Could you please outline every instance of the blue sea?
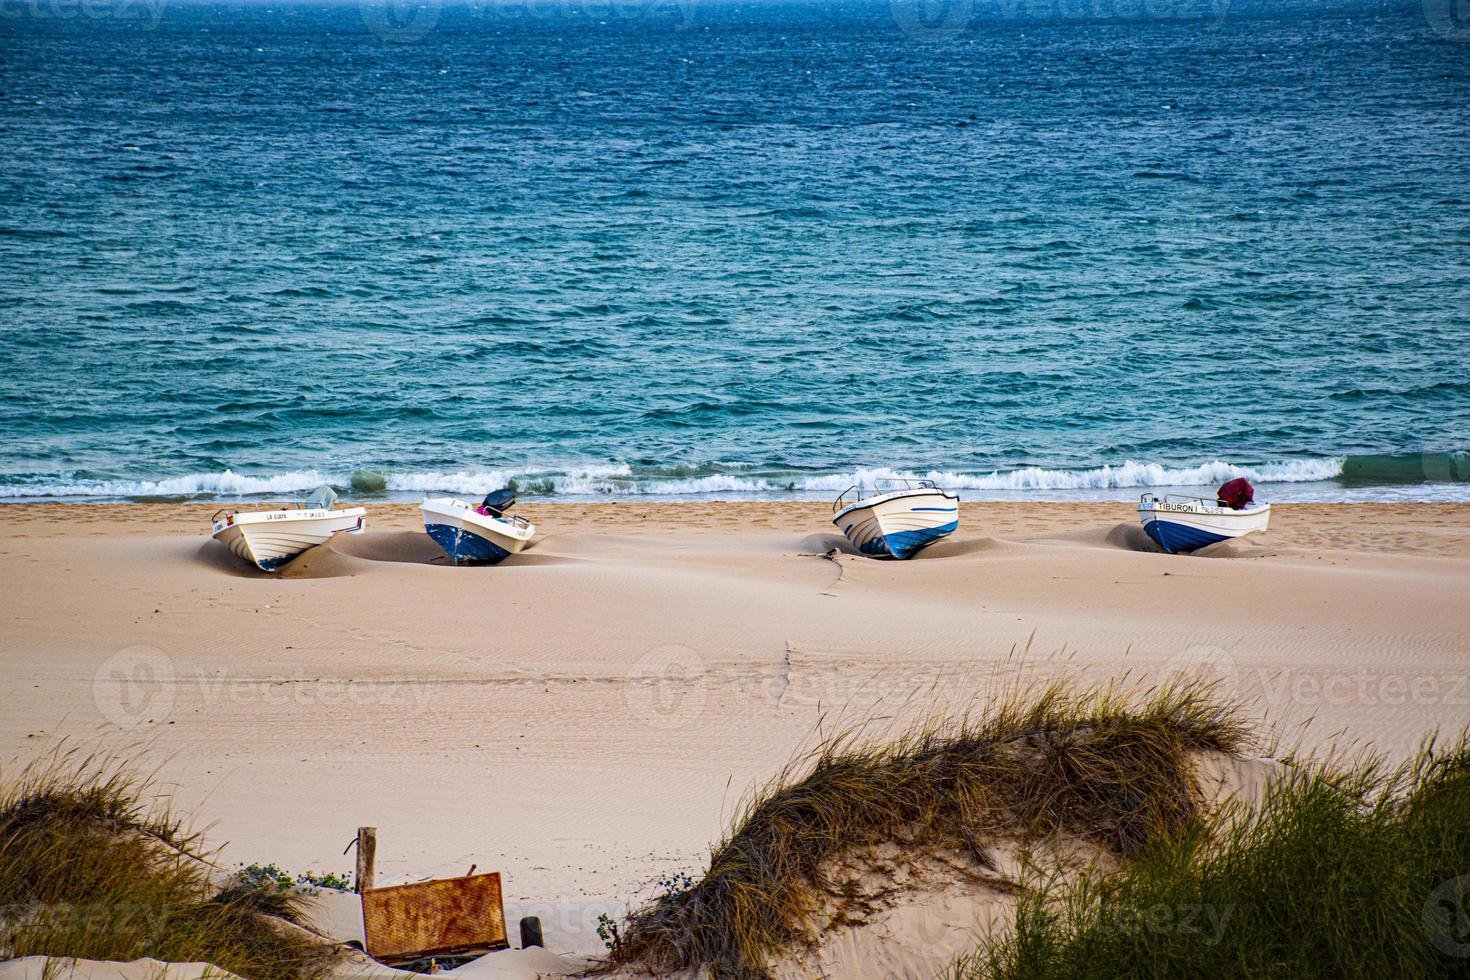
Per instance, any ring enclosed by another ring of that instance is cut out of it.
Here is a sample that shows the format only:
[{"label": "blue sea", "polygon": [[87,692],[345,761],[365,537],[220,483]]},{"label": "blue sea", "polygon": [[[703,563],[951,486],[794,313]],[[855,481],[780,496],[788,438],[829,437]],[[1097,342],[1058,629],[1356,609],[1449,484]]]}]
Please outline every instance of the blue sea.
[{"label": "blue sea", "polygon": [[430,490],[480,492],[511,480],[533,497],[827,497],[861,477],[932,475],[970,499],[1123,499],[1151,487],[1205,487],[1244,473],[1272,500],[1470,499],[1470,25],[1453,2],[1176,0],[894,0],[887,2],[616,0],[208,4],[178,0],[0,0],[0,498],[84,500],[283,498],[327,481],[360,498],[410,498]]}]

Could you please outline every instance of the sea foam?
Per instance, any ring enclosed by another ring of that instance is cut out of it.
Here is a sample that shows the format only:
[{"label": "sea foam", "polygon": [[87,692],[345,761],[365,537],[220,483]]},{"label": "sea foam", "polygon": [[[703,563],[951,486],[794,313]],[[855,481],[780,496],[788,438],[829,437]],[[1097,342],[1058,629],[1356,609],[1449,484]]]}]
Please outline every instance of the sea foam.
[{"label": "sea foam", "polygon": [[747,465],[729,467],[738,471],[674,476],[687,468],[663,467],[640,471],[627,464],[585,465],[536,469],[486,468],[393,470],[383,467],[334,473],[312,469],[260,475],[237,474],[231,470],[147,479],[86,479],[70,474],[8,478],[0,487],[0,499],[108,498],[121,499],[168,497],[223,499],[301,494],[325,483],[358,494],[384,493],[396,496],[437,493],[475,494],[514,483],[528,496],[694,496],[724,494],[762,498],[835,493],[854,485],[869,487],[882,480],[929,480],[952,490],[1005,492],[1105,490],[1131,488],[1211,486],[1241,476],[1260,484],[1332,481],[1344,472],[1344,457],[1244,465],[1216,459],[1186,467],[1134,461],[1083,469],[1029,467],[982,472],[930,469],[860,468],[816,474],[783,473],[773,467],[751,474]]}]

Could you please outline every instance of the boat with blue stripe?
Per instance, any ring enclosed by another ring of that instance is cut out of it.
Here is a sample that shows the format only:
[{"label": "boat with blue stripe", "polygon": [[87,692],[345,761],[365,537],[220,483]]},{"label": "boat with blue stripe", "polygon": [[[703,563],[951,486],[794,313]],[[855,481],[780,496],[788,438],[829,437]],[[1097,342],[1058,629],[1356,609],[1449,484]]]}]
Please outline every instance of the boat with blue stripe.
[{"label": "boat with blue stripe", "polygon": [[884,480],[869,491],[857,486],[849,487],[835,500],[833,522],[860,553],[872,557],[906,560],[957,530],[959,521],[959,498],[930,481],[918,480]]},{"label": "boat with blue stripe", "polygon": [[513,491],[502,490],[491,493],[479,507],[453,497],[427,498],[421,504],[426,532],[445,552],[455,564],[496,564],[524,549],[535,533],[535,526],[523,517],[507,515],[503,512],[515,503]]},{"label": "boat with blue stripe", "polygon": [[1233,539],[1268,529],[1271,504],[1255,502],[1236,509],[1214,499],[1176,494],[1168,494],[1161,498],[1153,494],[1145,494],[1140,498],[1139,513],[1145,532],[1164,551],[1170,554],[1189,553],[1219,542]]}]

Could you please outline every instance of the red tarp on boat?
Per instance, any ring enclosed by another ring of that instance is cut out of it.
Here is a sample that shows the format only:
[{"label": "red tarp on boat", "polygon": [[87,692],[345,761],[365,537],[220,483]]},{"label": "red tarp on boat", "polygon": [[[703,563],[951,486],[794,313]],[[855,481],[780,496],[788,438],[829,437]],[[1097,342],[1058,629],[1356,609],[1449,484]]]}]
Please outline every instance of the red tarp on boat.
[{"label": "red tarp on boat", "polygon": [[1220,486],[1217,491],[1217,498],[1224,506],[1238,510],[1246,508],[1253,503],[1254,495],[1254,489],[1251,483],[1244,478],[1237,478],[1229,481]]}]

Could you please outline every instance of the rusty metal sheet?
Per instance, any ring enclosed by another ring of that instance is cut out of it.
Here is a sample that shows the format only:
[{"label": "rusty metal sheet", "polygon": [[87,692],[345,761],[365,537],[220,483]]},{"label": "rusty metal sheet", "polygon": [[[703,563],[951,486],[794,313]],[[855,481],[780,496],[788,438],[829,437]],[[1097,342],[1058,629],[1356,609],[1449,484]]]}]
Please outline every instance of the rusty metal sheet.
[{"label": "rusty metal sheet", "polygon": [[377,959],[391,961],[482,950],[508,948],[499,873],[489,873],[363,890],[361,897],[367,953]]}]

